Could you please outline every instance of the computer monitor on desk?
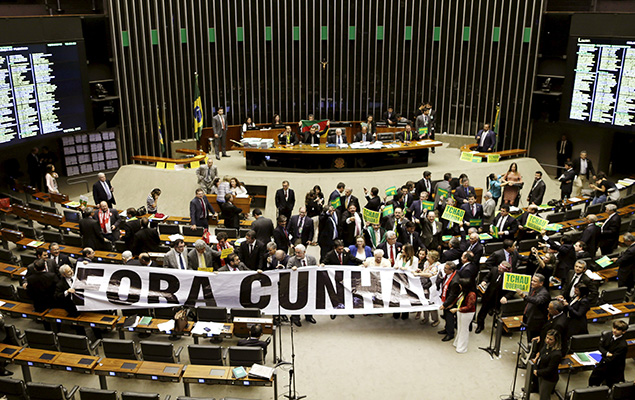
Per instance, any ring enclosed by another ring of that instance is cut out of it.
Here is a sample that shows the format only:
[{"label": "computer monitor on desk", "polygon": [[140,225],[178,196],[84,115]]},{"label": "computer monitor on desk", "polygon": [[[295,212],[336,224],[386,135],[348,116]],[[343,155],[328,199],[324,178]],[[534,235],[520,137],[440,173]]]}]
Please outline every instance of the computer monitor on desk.
[{"label": "computer monitor on desk", "polygon": [[80,223],[79,222],[81,218],[81,217],[80,213],[75,211],[69,210],[65,210],[63,211],[66,222]]}]

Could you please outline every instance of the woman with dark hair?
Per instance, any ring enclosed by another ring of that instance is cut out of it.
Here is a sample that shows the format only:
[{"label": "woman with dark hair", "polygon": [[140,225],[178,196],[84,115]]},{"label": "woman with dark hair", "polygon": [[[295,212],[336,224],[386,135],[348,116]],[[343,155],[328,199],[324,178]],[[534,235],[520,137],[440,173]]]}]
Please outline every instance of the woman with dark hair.
[{"label": "woman with dark hair", "polygon": [[234,177],[230,179],[230,182],[229,191],[232,195],[237,196],[245,196],[248,194],[247,190],[242,183],[235,177]]},{"label": "woman with dark hair", "polygon": [[361,127],[367,126],[367,133],[371,134],[372,135],[376,135],[377,133],[376,123],[372,115],[368,115],[366,121],[361,123]]},{"label": "woman with dark hair", "polygon": [[158,211],[158,199],[161,194],[161,189],[158,188],[154,188],[151,192],[147,198],[146,205],[147,212],[150,214],[156,214]]},{"label": "woman with dark hair", "polygon": [[574,289],[574,296],[569,303],[561,296],[556,297],[565,304],[565,311],[567,314],[567,319],[568,323],[567,334],[569,337],[580,334],[588,334],[587,321],[587,313],[590,308],[590,302],[588,298],[589,290],[588,286],[583,283],[578,283]]},{"label": "woman with dark hair", "polygon": [[241,137],[242,138],[247,131],[251,128],[252,129],[256,128],[256,126],[251,117],[249,116],[248,116],[242,126]]},{"label": "woman with dark hair", "polygon": [[284,124],[282,123],[281,118],[279,114],[274,114],[273,117],[273,121],[271,125],[272,130],[273,129],[277,129],[284,128]]},{"label": "woman with dark hair", "polygon": [[54,194],[59,194],[58,185],[56,179],[58,178],[58,174],[55,172],[55,168],[53,164],[47,164],[46,167],[45,183],[49,193]]},{"label": "woman with dark hair", "polygon": [[455,304],[454,308],[450,309],[451,313],[456,314],[457,322],[457,331],[455,339],[453,343],[457,353],[466,353],[468,348],[469,338],[469,327],[475,314],[476,306],[476,293],[471,279],[467,278],[460,278],[458,282],[461,289],[461,294]]},{"label": "woman with dark hair", "polygon": [[315,185],[307,194],[305,198],[305,204],[307,212],[308,217],[312,218],[314,225],[314,234],[312,242],[316,243],[317,241],[319,225],[319,216],[323,210],[324,204],[324,195],[319,185]]},{"label": "woman with dark hair", "polygon": [[501,185],[499,181],[499,177],[493,173],[492,173],[487,177],[486,182],[486,186],[488,190],[492,195],[492,199],[494,200],[497,205],[498,201],[501,196]]},{"label": "woman with dark hair", "polygon": [[547,332],[542,349],[537,354],[534,360],[535,367],[534,372],[534,376],[538,377],[538,381],[540,400],[550,400],[553,391],[559,379],[558,368],[560,362],[562,358],[561,343],[561,337],[559,331],[552,329]]},{"label": "woman with dark hair", "polygon": [[523,184],[522,177],[518,171],[518,166],[514,161],[510,166],[508,171],[501,179],[501,187],[503,187],[503,204],[508,204],[511,206],[517,206],[518,204],[520,189]]},{"label": "woman with dark hair", "polygon": [[609,193],[617,190],[615,184],[607,179],[605,173],[599,172],[596,177],[595,184],[591,183],[589,188],[594,189],[594,196],[592,200],[592,205],[605,202],[609,199]]},{"label": "woman with dark hair", "polygon": [[212,186],[210,190],[210,194],[214,194],[218,195],[218,187],[221,181],[221,178],[219,177],[215,177],[212,183]]}]

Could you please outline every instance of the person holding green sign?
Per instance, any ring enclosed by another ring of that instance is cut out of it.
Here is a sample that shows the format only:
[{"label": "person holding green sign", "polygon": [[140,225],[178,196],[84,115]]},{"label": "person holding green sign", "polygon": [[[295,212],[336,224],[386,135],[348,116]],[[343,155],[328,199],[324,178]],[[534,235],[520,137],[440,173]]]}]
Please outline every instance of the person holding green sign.
[{"label": "person holding green sign", "polygon": [[460,206],[465,212],[463,220],[464,226],[470,227],[475,227],[479,230],[482,226],[483,216],[483,208],[481,204],[476,203],[476,197],[473,193],[468,196],[468,203]]},{"label": "person holding green sign", "polygon": [[407,124],[405,128],[405,131],[397,133],[396,136],[396,140],[400,142],[404,142],[406,143],[419,140],[419,136],[418,133],[413,131],[411,125]]}]

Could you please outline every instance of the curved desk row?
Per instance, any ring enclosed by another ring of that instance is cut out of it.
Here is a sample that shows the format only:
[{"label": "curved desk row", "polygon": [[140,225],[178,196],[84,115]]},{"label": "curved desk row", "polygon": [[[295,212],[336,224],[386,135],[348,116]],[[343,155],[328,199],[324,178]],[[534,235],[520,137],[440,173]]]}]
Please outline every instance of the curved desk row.
[{"label": "curved desk row", "polygon": [[[500,158],[506,158],[524,155],[527,153],[527,149],[510,149],[508,150],[501,150],[503,151],[484,153],[480,152],[474,153],[475,157],[487,158],[488,155],[492,155],[496,154],[500,156]],[[461,152],[469,152],[476,151],[478,144],[469,144],[463,146],[460,148]]]}]

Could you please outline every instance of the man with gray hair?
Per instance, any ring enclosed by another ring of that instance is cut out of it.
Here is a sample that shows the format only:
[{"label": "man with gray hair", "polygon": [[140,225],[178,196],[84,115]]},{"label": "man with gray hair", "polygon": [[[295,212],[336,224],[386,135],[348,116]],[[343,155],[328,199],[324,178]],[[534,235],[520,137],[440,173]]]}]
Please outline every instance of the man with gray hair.
[{"label": "man with gray hair", "polygon": [[401,252],[402,248],[402,244],[397,241],[397,236],[395,232],[391,230],[386,232],[386,241],[378,246],[376,248],[384,251],[384,258],[390,259],[391,266],[394,266],[397,257]]},{"label": "man with gray hair", "polygon": [[217,250],[210,248],[202,239],[198,239],[194,244],[194,249],[190,250],[187,257],[188,259],[188,265],[189,269],[196,270],[208,268],[213,268],[213,261],[215,257],[221,257],[221,252]]},{"label": "man with gray hair", "polygon": [[483,225],[490,225],[494,218],[495,214],[496,202],[493,198],[491,192],[487,191],[484,196],[485,201],[483,203]]},{"label": "man with gray hair", "polygon": [[358,198],[352,194],[353,190],[350,186],[346,186],[345,190],[344,188],[344,193],[341,198],[341,206],[340,210],[343,212],[347,210],[350,205],[354,205],[356,206],[356,210],[361,211],[361,210]]},{"label": "man with gray hair", "polygon": [[327,139],[327,143],[332,144],[340,145],[341,144],[346,144],[347,142],[346,136],[343,133],[342,129],[340,128],[336,128],[335,130],[335,134],[333,135],[328,135]]},{"label": "man with gray hair", "polygon": [[597,224],[598,220],[596,215],[590,214],[586,216],[587,221],[589,222],[585,228],[579,240],[586,244],[587,250],[589,253],[590,257],[595,257],[597,250],[599,239],[600,232],[601,228]]},{"label": "man with gray hair", "polygon": [[[295,271],[299,268],[310,266],[317,266],[318,264],[317,260],[312,256],[306,254],[306,246],[300,244],[295,247],[295,255],[288,260],[287,264],[287,268]],[[292,315],[291,318],[291,322],[297,326],[301,327],[300,315]],[[312,315],[305,315],[306,321],[315,324],[316,322]]]},{"label": "man with gray hair", "polygon": [[127,250],[122,253],[122,263],[125,265],[134,265],[133,263],[134,261],[133,256],[131,251]]},{"label": "man with gray hair", "polygon": [[109,180],[107,180],[104,173],[98,173],[98,181],[94,183],[92,190],[93,194],[94,204],[98,205],[100,202],[105,201],[110,209],[113,205],[117,203],[116,202],[113,194],[114,190]]},{"label": "man with gray hair", "polygon": [[[566,307],[564,303],[559,299],[555,299],[550,302],[547,309],[548,313],[548,320],[543,326],[540,332],[540,336],[532,338],[542,346],[547,332],[553,329],[559,332],[561,336],[561,341],[562,349],[568,349],[568,335],[567,328],[568,324],[567,315],[564,311]],[[566,352],[568,350],[562,350]]]},{"label": "man with gray hair", "polygon": [[634,291],[635,283],[634,275],[635,269],[635,236],[630,233],[625,233],[623,237],[624,243],[628,247],[619,258],[614,258],[612,259],[618,267],[618,287],[627,287],[629,291],[629,295],[632,296]]},{"label": "man with gray hair", "polygon": [[200,166],[196,169],[197,182],[199,187],[204,190],[207,194],[211,193],[212,188],[214,179],[218,176],[218,172],[217,167],[213,165],[213,158],[208,156],[207,163]]},{"label": "man with gray hair", "polygon": [[613,252],[619,241],[619,233],[621,225],[621,219],[620,214],[616,213],[617,207],[615,204],[606,204],[605,209],[608,214],[607,219],[602,224],[600,228],[599,243],[602,255],[607,255]]},{"label": "man with gray hair", "polygon": [[66,310],[70,317],[77,317],[79,313],[72,299],[72,295],[76,292],[72,287],[74,274],[72,268],[68,265],[64,264],[59,269],[59,273],[62,278],[57,281],[54,296],[58,306]]}]

